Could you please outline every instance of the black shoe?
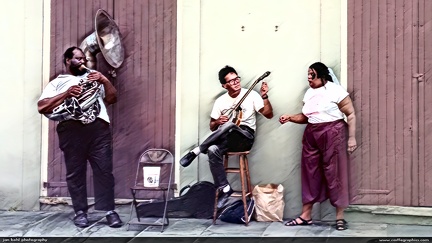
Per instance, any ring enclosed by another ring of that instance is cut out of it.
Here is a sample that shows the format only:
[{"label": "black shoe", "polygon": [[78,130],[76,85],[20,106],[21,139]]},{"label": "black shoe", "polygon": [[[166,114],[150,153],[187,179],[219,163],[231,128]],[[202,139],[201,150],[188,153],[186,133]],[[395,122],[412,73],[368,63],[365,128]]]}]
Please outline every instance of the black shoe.
[{"label": "black shoe", "polygon": [[106,218],[109,226],[114,228],[121,227],[123,223],[122,222],[118,214],[114,211],[113,211],[106,215]]},{"label": "black shoe", "polygon": [[75,226],[82,228],[84,228],[89,226],[89,222],[87,218],[87,214],[82,211],[78,211],[73,219]]},{"label": "black shoe", "polygon": [[197,156],[195,153],[191,152],[187,153],[180,161],[180,164],[184,167],[186,167],[190,165],[191,163]]},{"label": "black shoe", "polygon": [[222,208],[227,205],[226,204],[229,198],[234,191],[230,188],[230,190],[229,191],[225,193],[222,190],[221,192],[219,196],[218,195],[218,200],[217,207],[218,209]]}]

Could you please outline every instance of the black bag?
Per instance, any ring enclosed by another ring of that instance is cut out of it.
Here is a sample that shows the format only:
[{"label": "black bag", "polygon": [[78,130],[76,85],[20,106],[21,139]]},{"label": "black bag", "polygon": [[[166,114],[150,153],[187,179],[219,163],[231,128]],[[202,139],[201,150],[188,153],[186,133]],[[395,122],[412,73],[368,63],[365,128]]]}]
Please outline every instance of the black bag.
[{"label": "black bag", "polygon": [[[218,218],[222,221],[232,223],[240,224],[244,224],[245,222],[243,202],[242,200],[237,200],[223,209]],[[247,198],[247,208],[249,220],[250,222],[250,220],[255,208],[255,203],[253,199],[252,199]]]},{"label": "black bag", "polygon": [[[213,218],[213,214],[216,188],[213,183],[206,181],[200,181],[190,186],[190,185],[183,187],[180,191],[180,196],[172,198],[168,200],[168,207],[167,209],[168,217],[177,218],[195,218],[208,219]],[[161,217],[163,216],[165,201],[160,200],[151,202],[141,203],[138,206],[138,210],[140,217]]]}]

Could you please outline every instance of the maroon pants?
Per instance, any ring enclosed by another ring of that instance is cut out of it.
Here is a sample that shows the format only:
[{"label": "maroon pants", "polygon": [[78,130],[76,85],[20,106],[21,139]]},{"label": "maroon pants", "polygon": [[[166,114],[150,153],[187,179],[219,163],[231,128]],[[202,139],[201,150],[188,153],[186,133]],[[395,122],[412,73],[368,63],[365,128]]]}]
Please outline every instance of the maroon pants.
[{"label": "maroon pants", "polygon": [[302,141],[303,145],[301,165],[302,170],[302,200],[304,204],[319,202],[329,199],[331,203],[334,207],[339,207],[346,208],[349,204],[348,177],[347,133],[347,125],[344,120],[339,120],[333,122],[314,124],[309,123],[305,130]]}]

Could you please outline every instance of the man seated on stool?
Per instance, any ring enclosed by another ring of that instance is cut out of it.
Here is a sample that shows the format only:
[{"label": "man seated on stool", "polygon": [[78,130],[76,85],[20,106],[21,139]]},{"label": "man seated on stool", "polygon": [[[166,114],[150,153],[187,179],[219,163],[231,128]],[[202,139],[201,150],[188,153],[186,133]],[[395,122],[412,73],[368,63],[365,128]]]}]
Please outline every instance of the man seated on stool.
[{"label": "man seated on stool", "polygon": [[240,78],[234,68],[230,66],[226,66],[219,71],[219,80],[223,87],[228,91],[216,99],[211,113],[210,128],[212,134],[200,145],[189,152],[180,160],[180,164],[184,167],[189,166],[192,161],[201,153],[207,154],[209,159],[210,169],[214,180],[214,184],[221,193],[219,194],[217,207],[222,208],[225,204],[233,191],[228,182],[223,163],[223,155],[227,152],[238,152],[250,150],[254,142],[256,125],[256,112],[260,113],[264,116],[269,119],[273,117],[273,112],[272,107],[267,95],[268,89],[267,83],[263,82],[260,90],[260,94],[252,90],[241,104],[242,118],[239,126],[232,122],[230,117],[226,115],[226,112],[233,108],[242,98],[246,94],[248,90],[240,86]]}]

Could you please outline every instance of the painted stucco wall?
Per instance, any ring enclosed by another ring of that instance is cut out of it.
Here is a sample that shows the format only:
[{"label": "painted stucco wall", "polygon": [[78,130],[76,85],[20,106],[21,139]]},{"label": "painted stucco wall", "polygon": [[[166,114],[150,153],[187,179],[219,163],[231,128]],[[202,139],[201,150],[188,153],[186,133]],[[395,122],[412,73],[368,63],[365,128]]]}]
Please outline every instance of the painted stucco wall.
[{"label": "painted stucco wall", "polygon": [[43,0],[16,0],[14,1],[3,1],[0,10],[0,45],[2,49],[2,58],[0,58],[0,66],[2,93],[0,97],[1,124],[0,133],[0,210],[24,210],[39,209],[40,180],[41,174],[41,119],[36,107],[36,103],[41,91],[42,81],[43,15]]},{"label": "painted stucco wall", "polygon": [[[272,71],[270,77],[266,79],[270,88],[269,94],[274,110],[275,117],[271,121],[259,116],[257,136],[250,160],[253,184],[282,183],[285,188],[285,217],[293,217],[301,208],[299,162],[301,145],[300,140],[304,126],[291,124],[280,125],[277,120],[281,114],[300,112],[301,100],[307,86],[306,79],[307,67],[313,62],[320,60],[332,67],[344,84],[344,66],[343,31],[343,24],[344,0],[325,1],[315,0],[304,1],[284,0],[266,1],[262,0],[214,1],[178,0],[178,53],[177,92],[176,161],[190,148],[204,140],[209,134],[208,124],[210,110],[215,98],[223,91],[217,79],[217,71],[226,64],[234,66],[243,78],[243,84],[253,81],[265,71]],[[41,192],[41,178],[45,177],[46,149],[46,134],[44,121],[36,110],[36,103],[43,86],[48,82],[47,74],[48,56],[43,52],[48,49],[49,29],[49,20],[43,18],[44,13],[49,13],[49,4],[42,0],[18,0],[4,2],[0,11],[0,29],[2,36],[0,44],[3,48],[3,57],[0,62],[1,80],[3,93],[0,97],[0,105],[3,119],[0,128],[0,209],[30,210],[39,208],[39,198]],[[206,155],[202,156],[188,168],[177,168],[180,187],[198,181],[211,180]]]},{"label": "painted stucco wall", "polygon": [[[341,63],[345,61],[345,45],[341,40],[344,34],[344,16],[340,13],[347,10],[345,0],[326,1],[320,0],[298,1],[294,0],[222,0],[218,1],[206,0],[199,1],[191,0],[180,0],[178,4],[179,18],[178,29],[178,101],[177,160],[193,147],[199,144],[210,134],[209,125],[209,116],[215,99],[225,91],[218,82],[217,73],[225,64],[235,67],[242,79],[242,87],[247,87],[266,71],[271,71],[271,75],[266,79],[270,88],[269,95],[274,111],[274,118],[270,120],[258,115],[256,139],[249,158],[252,184],[281,183],[285,188],[285,217],[295,217],[301,212],[300,169],[301,139],[304,126],[290,123],[282,125],[277,121],[281,114],[301,112],[303,94],[307,88],[307,67],[314,62],[321,61],[331,67],[346,87],[345,73],[341,73]],[[206,155],[202,154],[190,167],[178,169],[181,187],[198,181],[212,181]],[[325,204],[322,210],[315,210],[324,217],[332,212],[332,208]],[[258,91],[260,84],[254,89]]]}]

